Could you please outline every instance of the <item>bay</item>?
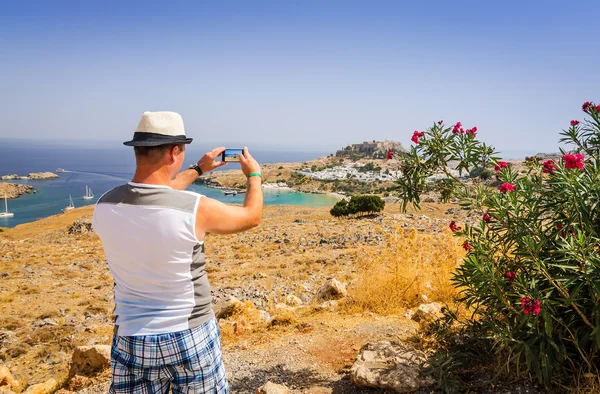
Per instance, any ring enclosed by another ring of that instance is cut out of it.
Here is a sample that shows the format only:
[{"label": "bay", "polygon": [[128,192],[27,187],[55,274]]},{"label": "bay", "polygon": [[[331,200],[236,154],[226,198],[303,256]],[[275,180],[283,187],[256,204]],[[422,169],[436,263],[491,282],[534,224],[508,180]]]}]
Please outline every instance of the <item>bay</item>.
[{"label": "bay", "polygon": [[[69,195],[73,199],[75,207],[95,204],[98,198],[107,191],[131,180],[135,169],[135,162],[131,148],[114,146],[99,142],[96,146],[89,146],[11,141],[0,141],[0,175],[12,174],[25,175],[31,172],[56,171],[57,168],[64,168],[67,172],[57,173],[61,178],[45,180],[25,180],[3,181],[30,185],[36,189],[36,194],[26,194],[8,201],[9,211],[15,214],[13,218],[0,218],[0,227],[11,227],[61,213],[63,208],[69,205]],[[332,206],[336,200],[332,196],[301,193],[289,190],[264,189],[265,205]],[[260,163],[300,162],[327,155],[327,152],[319,151],[287,150],[281,148],[271,150],[254,148],[251,152]],[[224,202],[242,204],[245,195],[225,196],[220,190],[208,188],[202,185],[193,184],[188,189]],[[212,147],[200,146],[186,149],[186,166],[196,161]],[[95,197],[91,200],[82,200],[87,185],[91,188]],[[239,164],[229,163],[226,169],[239,169]]]}]

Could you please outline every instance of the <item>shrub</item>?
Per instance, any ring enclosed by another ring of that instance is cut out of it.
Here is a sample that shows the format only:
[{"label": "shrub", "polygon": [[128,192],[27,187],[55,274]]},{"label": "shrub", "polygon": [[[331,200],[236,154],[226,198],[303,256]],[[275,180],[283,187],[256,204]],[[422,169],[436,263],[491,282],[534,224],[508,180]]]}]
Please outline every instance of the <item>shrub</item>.
[{"label": "shrub", "polygon": [[339,201],[338,201],[330,211],[330,214],[335,217],[340,217],[347,216],[348,214],[348,201],[344,199]]},{"label": "shrub", "polygon": [[[450,226],[460,238],[467,255],[453,277],[454,284],[460,289],[460,298],[474,313],[466,324],[483,331],[484,335],[492,339],[504,365],[516,367],[517,372],[531,371],[549,388],[554,380],[576,376],[578,372],[597,373],[600,362],[600,167],[598,156],[600,149],[600,107],[586,102],[583,109],[591,118],[581,122],[574,120],[568,129],[562,132],[561,142],[574,146],[573,152],[561,151],[562,159],[556,162],[529,160],[525,163],[527,170],[523,175],[495,157],[494,149],[476,140],[476,128],[464,130],[460,122],[448,128],[441,121],[423,133],[412,137],[415,143],[400,164],[405,177],[399,183],[404,209],[409,202],[418,206],[426,178],[436,172],[446,173],[447,178],[444,184],[449,195],[458,196],[462,209],[480,212],[479,222],[461,227],[453,221]],[[459,171],[486,168],[492,161],[500,187],[494,190],[475,179],[468,183],[461,182],[450,174],[446,163],[457,159]]]},{"label": "shrub", "polygon": [[330,211],[330,214],[335,217],[362,214],[371,214],[380,212],[385,208],[385,203],[379,196],[369,195],[365,195],[363,196],[352,196],[350,201],[344,200],[338,201]]}]

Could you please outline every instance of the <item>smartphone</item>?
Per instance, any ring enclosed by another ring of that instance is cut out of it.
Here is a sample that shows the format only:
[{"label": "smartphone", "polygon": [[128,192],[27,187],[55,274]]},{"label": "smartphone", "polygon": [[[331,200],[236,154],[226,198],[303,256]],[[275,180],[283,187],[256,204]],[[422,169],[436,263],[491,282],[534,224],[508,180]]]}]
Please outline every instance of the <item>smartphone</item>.
[{"label": "smartphone", "polygon": [[239,156],[243,155],[243,150],[241,149],[224,149],[226,150],[222,152],[222,156],[221,160],[225,162],[239,162]]}]

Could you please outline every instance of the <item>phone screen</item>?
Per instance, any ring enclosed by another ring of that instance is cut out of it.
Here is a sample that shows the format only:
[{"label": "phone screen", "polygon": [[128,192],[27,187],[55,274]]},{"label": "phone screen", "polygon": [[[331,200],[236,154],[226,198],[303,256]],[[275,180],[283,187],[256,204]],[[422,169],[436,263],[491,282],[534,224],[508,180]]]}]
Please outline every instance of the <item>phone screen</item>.
[{"label": "phone screen", "polygon": [[225,149],[222,154],[222,161],[229,162],[239,162],[239,156],[243,154],[243,150],[241,149]]}]

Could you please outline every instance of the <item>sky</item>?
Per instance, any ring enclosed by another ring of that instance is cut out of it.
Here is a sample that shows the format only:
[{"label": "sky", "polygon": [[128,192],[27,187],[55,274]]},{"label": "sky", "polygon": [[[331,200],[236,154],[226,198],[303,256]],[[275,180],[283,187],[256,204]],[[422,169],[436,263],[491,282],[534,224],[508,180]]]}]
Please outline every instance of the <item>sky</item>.
[{"label": "sky", "polygon": [[478,127],[478,137],[503,152],[557,152],[559,133],[573,119],[582,119],[581,103],[600,100],[600,52],[598,48],[600,3],[596,1],[413,1],[228,1],[106,1],[4,2],[0,16],[0,138],[90,144],[128,141],[144,111],[171,110],[182,114],[188,136],[214,146],[271,146],[275,148],[333,150],[366,140],[396,140],[409,147],[413,130],[423,130],[438,120]]}]

